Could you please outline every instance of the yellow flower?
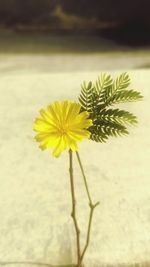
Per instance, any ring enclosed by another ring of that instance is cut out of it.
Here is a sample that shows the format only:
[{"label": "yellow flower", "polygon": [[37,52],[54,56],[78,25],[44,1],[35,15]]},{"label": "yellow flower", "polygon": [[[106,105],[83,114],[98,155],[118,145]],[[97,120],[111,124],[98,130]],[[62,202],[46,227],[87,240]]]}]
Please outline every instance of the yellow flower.
[{"label": "yellow flower", "polygon": [[48,106],[47,110],[41,109],[40,112],[41,118],[36,118],[33,128],[38,133],[35,137],[36,141],[40,142],[40,148],[43,150],[47,148],[53,148],[53,156],[58,157],[61,153],[61,152],[67,149],[71,149],[73,151],[78,151],[77,142],[90,137],[90,132],[86,129],[92,125],[92,120],[88,119],[89,113],[85,111],[84,112],[80,112],[81,107],[80,104],[69,101],[63,101],[59,102],[57,101]]}]

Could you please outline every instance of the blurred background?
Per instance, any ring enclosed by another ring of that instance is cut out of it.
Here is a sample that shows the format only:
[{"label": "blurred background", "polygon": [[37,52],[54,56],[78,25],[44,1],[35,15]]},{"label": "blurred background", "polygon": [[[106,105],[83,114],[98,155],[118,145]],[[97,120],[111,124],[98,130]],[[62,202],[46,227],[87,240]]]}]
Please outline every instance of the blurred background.
[{"label": "blurred background", "polygon": [[[150,68],[150,15],[149,17],[150,4],[150,0],[98,0],[79,0],[81,1],[70,0],[0,0],[0,70],[3,71],[13,68],[24,69],[37,69],[45,71],[70,71],[91,70],[130,68]],[[40,62],[37,67],[37,61]]]},{"label": "blurred background", "polygon": [[[0,164],[0,213],[1,217],[0,230],[0,265],[4,265],[3,261],[13,261],[46,262],[55,266],[72,262],[72,253],[74,254],[74,247],[70,250],[71,246],[74,242],[72,223],[69,217],[70,212],[67,176],[68,172],[67,153],[57,160],[52,157],[49,150],[42,153],[34,141],[33,122],[38,115],[39,110],[56,100],[69,99],[77,100],[81,82],[90,80],[95,81],[101,72],[110,72],[116,78],[120,72],[129,72],[134,89],[140,91],[144,96],[144,100],[134,105],[126,104],[127,109],[138,117],[139,127],[132,129],[130,137],[113,139],[103,145],[92,142],[81,145],[81,152],[91,187],[93,197],[101,202],[100,209],[96,212],[97,222],[94,232],[93,244],[87,255],[87,266],[150,267],[150,182],[149,167],[150,129],[149,125],[150,87],[150,0],[0,0]],[[84,237],[86,222],[86,217],[84,212],[88,212],[88,206],[84,200],[85,193],[80,172],[77,165],[75,165],[77,188],[79,199],[79,214],[81,214],[81,225]]]}]

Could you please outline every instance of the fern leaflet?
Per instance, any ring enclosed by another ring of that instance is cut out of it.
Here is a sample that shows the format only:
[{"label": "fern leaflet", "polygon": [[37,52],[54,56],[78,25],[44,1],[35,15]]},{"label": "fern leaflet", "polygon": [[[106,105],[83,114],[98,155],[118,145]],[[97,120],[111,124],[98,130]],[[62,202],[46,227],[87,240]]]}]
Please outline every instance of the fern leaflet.
[{"label": "fern leaflet", "polygon": [[138,101],[142,99],[143,97],[140,92],[138,92],[132,89],[127,89],[130,84],[130,79],[128,73],[123,73],[113,81],[110,75],[106,74],[101,74],[93,85],[91,81],[86,85],[85,81],[81,87],[81,92],[79,97],[79,101],[81,105],[81,111],[89,111],[89,117],[93,120],[93,125],[88,129],[91,133],[90,139],[99,142],[106,142],[109,136],[116,136],[121,135],[128,134],[128,131],[126,127],[127,124],[134,125],[137,123],[137,119],[135,115],[127,111],[118,109],[114,109],[108,108],[115,104]]}]

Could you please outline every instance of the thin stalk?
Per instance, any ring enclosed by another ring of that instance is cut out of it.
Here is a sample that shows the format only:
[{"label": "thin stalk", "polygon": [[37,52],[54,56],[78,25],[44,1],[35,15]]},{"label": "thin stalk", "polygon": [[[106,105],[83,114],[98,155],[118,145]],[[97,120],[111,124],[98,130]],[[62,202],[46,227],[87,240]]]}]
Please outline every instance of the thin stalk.
[{"label": "thin stalk", "polygon": [[78,152],[76,152],[77,157],[78,161],[81,171],[83,177],[86,190],[90,205],[91,203],[92,205],[92,201],[88,187],[87,181],[84,171],[82,163]]},{"label": "thin stalk", "polygon": [[76,204],[75,193],[74,186],[73,169],[73,165],[72,152],[70,148],[69,153],[69,165],[70,181],[71,189],[72,205],[72,211],[71,215],[73,220],[76,234],[76,238],[77,254],[77,267],[80,267],[80,260],[81,256],[80,245],[80,231],[77,220],[76,215]]},{"label": "thin stalk", "polygon": [[94,209],[95,209],[98,204],[99,206],[99,202],[98,202],[94,204],[93,204],[90,194],[88,186],[86,177],[84,171],[82,163],[78,152],[76,152],[77,157],[78,161],[80,167],[84,182],[87,194],[87,198],[88,196],[90,210],[89,219],[88,225],[87,232],[86,242],[80,258],[80,267],[82,263],[84,257],[90,241],[91,228],[93,215]]},{"label": "thin stalk", "polygon": [[99,202],[97,202],[94,206],[93,204],[88,206],[90,206],[90,212],[88,225],[87,232],[86,242],[83,250],[81,256],[80,261],[80,265],[81,265],[86,252],[89,245],[90,239],[91,229],[93,214],[94,210],[97,205],[99,205]]}]

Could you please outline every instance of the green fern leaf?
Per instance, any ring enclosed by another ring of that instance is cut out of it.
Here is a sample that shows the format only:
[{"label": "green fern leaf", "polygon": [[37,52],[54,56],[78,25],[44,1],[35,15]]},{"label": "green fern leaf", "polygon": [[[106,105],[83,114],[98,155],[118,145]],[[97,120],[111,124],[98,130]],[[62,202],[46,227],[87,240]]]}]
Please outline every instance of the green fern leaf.
[{"label": "green fern leaf", "polygon": [[129,124],[134,126],[137,122],[137,117],[128,111],[117,109],[110,109],[109,106],[116,104],[128,102],[140,101],[144,97],[140,93],[136,91],[131,89],[127,89],[130,83],[130,79],[127,73],[122,73],[117,79],[113,81],[110,75],[104,74],[98,77],[98,78],[94,86],[91,81],[86,85],[85,81],[82,86],[81,91],[79,98],[79,101],[81,105],[81,111],[89,111],[89,118],[91,118],[94,124],[88,129],[91,133],[90,139],[99,142],[106,142],[109,136],[118,136],[128,134],[128,131],[125,125]]},{"label": "green fern leaf", "polygon": [[[128,87],[130,83],[130,79],[127,73],[122,73],[113,83],[111,77],[111,76],[102,75],[100,80],[98,79],[97,83],[96,81],[96,88],[98,93],[99,91],[99,99],[102,104],[102,101],[104,106],[104,103],[107,103],[107,99],[111,98],[116,92],[117,91],[124,89]],[[107,79],[108,82],[105,82],[105,76]],[[99,88],[100,88],[98,92],[98,86],[99,84]],[[98,83],[98,81],[101,81],[101,82]],[[103,80],[104,82],[102,82]]]},{"label": "green fern leaf", "polygon": [[115,104],[129,102],[133,102],[141,100],[143,97],[139,92],[132,90],[121,90],[123,91],[118,91],[111,96],[107,98],[104,99],[105,103],[104,101],[105,106],[107,106]]},{"label": "green fern leaf", "polygon": [[103,110],[98,114],[97,119],[99,122],[100,124],[104,119],[104,121],[109,122],[109,121],[113,123],[114,121],[114,123],[125,124],[129,124],[133,125],[137,124],[137,120],[136,116],[131,113],[127,111],[116,109],[109,109],[107,110],[105,109]]},{"label": "green fern leaf", "polygon": [[98,120],[94,122],[93,127],[92,125],[89,129],[91,133],[90,139],[91,139],[97,142],[105,142],[108,138],[110,136],[115,136],[115,137],[128,134],[128,131],[125,126],[116,122],[112,122],[103,120]]},{"label": "green fern leaf", "polygon": [[84,111],[85,110],[89,112],[91,111],[91,103],[92,105],[91,101],[92,93],[93,93],[92,82],[89,82],[87,86],[85,82],[83,82],[83,84],[81,86],[81,92],[79,97],[79,101]]},{"label": "green fern leaf", "polygon": [[110,75],[105,74],[101,74],[96,81],[95,86],[96,90],[98,94],[103,90],[104,90],[109,87],[113,84],[113,81]]},{"label": "green fern leaf", "polygon": [[117,78],[114,82],[113,85],[113,90],[115,91],[125,89],[130,85],[130,80],[129,76],[126,72],[124,73],[123,73],[118,77]]}]

